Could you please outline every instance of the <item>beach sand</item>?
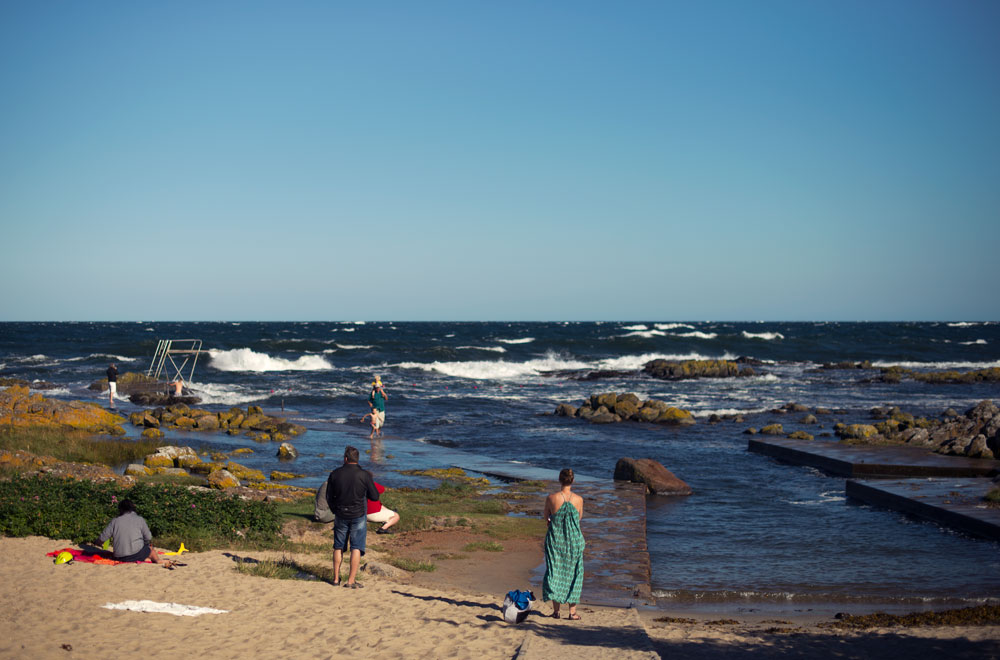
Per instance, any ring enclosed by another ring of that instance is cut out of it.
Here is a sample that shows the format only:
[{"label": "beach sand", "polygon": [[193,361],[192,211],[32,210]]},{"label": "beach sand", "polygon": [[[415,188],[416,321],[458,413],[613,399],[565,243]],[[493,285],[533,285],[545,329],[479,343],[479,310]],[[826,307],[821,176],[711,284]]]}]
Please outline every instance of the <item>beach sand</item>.
[{"label": "beach sand", "polygon": [[[46,552],[72,545],[66,541],[33,537],[0,539],[0,658],[237,658],[507,658],[557,660],[561,658],[715,658],[744,657],[775,658],[808,657],[869,658],[889,657],[1000,658],[1000,632],[996,627],[932,628],[846,632],[815,628],[810,622],[777,623],[743,619],[734,624],[655,622],[664,612],[580,605],[581,622],[543,616],[552,610],[544,603],[521,625],[503,623],[498,606],[518,571],[525,583],[539,552],[527,545],[510,561],[501,553],[480,553],[431,573],[396,579],[364,575],[364,589],[350,590],[319,581],[267,579],[235,572],[233,554],[260,559],[281,557],[281,553],[212,551],[182,555],[185,566],[170,571],[151,564],[110,566],[77,563],[56,566]],[[100,606],[130,600],[148,600],[221,609],[229,612],[192,617],[104,609]],[[328,556],[294,556],[307,563],[329,561]],[[449,546],[437,537],[433,548]]]}]

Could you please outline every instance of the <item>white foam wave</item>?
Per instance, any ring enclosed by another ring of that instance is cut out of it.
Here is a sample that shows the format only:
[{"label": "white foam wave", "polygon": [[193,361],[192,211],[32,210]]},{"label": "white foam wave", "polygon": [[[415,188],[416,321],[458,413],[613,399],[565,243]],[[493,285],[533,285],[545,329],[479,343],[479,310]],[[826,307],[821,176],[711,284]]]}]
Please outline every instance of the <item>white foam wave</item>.
[{"label": "white foam wave", "polygon": [[530,376],[536,376],[550,371],[584,369],[588,367],[587,363],[562,358],[549,354],[545,358],[530,360],[525,362],[491,361],[476,361],[420,363],[410,362],[397,365],[402,368],[418,369],[430,372],[436,372],[453,377],[482,380],[487,379],[512,379]]},{"label": "white foam wave", "polygon": [[766,408],[752,409],[724,408],[703,410],[692,410],[692,413],[698,416],[710,417],[712,414],[722,416],[731,415],[751,415],[765,412],[771,408]]},{"label": "white foam wave", "polygon": [[946,324],[950,327],[972,327],[981,324],[977,322],[955,322]]},{"label": "white foam wave", "polygon": [[371,345],[352,345],[342,344],[336,343],[337,348],[344,350],[357,350],[370,349],[374,347]]},{"label": "white foam wave", "polygon": [[[44,390],[43,394],[45,397],[66,396],[72,396],[73,392],[67,388],[58,387],[56,388]],[[103,394],[100,398],[106,398]]]},{"label": "white foam wave", "polygon": [[501,353],[505,353],[507,351],[502,347],[491,347],[469,346],[458,346],[455,350],[475,350],[495,352]]},{"label": "white foam wave", "polygon": [[49,359],[48,355],[42,354],[37,354],[22,358],[22,361],[27,362],[43,362]]},{"label": "white foam wave", "polygon": [[959,361],[949,362],[908,362],[876,361],[871,364],[876,367],[885,367],[896,366],[915,369],[926,369],[930,370],[937,369],[983,369],[1000,367],[1000,360],[990,362],[963,362]]},{"label": "white foam wave", "polygon": [[621,327],[623,330],[640,331],[644,331],[649,329],[647,325],[641,324],[636,325],[626,326]]},{"label": "white foam wave", "polygon": [[367,321],[340,321],[342,322],[337,322],[338,324],[345,325],[366,325]]},{"label": "white foam wave", "polygon": [[694,330],[695,326],[689,324],[681,323],[656,323],[655,328],[659,330],[669,330],[685,328]]},{"label": "white foam wave", "polygon": [[526,338],[506,339],[497,339],[496,341],[507,344],[523,344],[530,343],[536,340],[532,337],[524,337]]},{"label": "white foam wave", "polygon": [[715,339],[718,336],[717,333],[707,333],[699,331],[691,331],[693,332],[679,333],[674,333],[673,336],[688,338]]},{"label": "white foam wave", "polygon": [[325,359],[316,355],[305,355],[293,360],[273,357],[264,353],[258,353],[248,348],[225,350],[210,349],[211,366],[221,371],[239,371],[258,372],[281,371],[313,371],[330,370],[334,367]]},{"label": "white foam wave", "polygon": [[696,353],[680,354],[667,354],[647,353],[649,354],[632,355],[603,359],[593,364],[591,368],[599,370],[637,370],[642,368],[647,362],[658,359],[662,359],[670,361],[719,359],[733,359],[737,357],[727,353],[720,357],[711,357]]},{"label": "white foam wave", "polygon": [[745,331],[740,332],[744,338],[751,339],[771,340],[784,339],[785,337],[781,333],[775,332],[751,333]]},{"label": "white foam wave", "polygon": [[647,339],[655,337],[663,337],[668,336],[666,332],[659,330],[639,330],[631,332],[616,336],[622,338],[631,337],[639,337]]},{"label": "white foam wave", "polygon": [[140,358],[127,357],[113,354],[97,353],[93,353],[84,357],[67,358],[66,362],[72,362],[93,359],[106,359],[118,362],[129,362],[136,361]]},{"label": "white foam wave", "polygon": [[978,339],[974,341],[963,342],[959,342],[960,344],[965,345],[984,345],[988,344],[987,340],[983,339]]},{"label": "white foam wave", "polygon": [[248,390],[243,388],[212,383],[195,383],[190,386],[191,391],[197,396],[201,398],[203,404],[238,405],[266,399],[269,393]]},{"label": "white foam wave", "polygon": [[819,499],[815,500],[787,501],[787,503],[794,505],[805,505],[809,506],[820,505],[835,502],[841,502],[846,500],[846,498],[841,492],[833,491],[821,493],[820,492]]},{"label": "white foam wave", "polygon": [[153,332],[156,331],[152,328],[145,328],[145,331],[149,332]]}]

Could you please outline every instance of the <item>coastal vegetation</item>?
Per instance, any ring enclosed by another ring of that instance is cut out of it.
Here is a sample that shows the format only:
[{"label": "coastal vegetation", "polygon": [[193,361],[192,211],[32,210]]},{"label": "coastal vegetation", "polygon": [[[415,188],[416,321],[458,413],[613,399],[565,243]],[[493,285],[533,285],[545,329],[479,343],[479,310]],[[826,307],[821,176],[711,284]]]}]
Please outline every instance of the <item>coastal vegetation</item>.
[{"label": "coastal vegetation", "polygon": [[845,629],[861,629],[893,627],[1000,625],[1000,605],[981,605],[972,607],[953,609],[936,612],[918,612],[902,615],[897,615],[878,612],[868,615],[838,615],[837,621],[818,624],[822,627]]},{"label": "coastal vegetation", "polygon": [[97,463],[110,466],[119,465],[137,460],[155,451],[163,443],[155,440],[128,440],[104,437],[80,431],[68,431],[47,427],[42,427],[0,426],[0,449],[11,451],[20,450],[43,456],[50,456],[59,460],[88,463]]}]

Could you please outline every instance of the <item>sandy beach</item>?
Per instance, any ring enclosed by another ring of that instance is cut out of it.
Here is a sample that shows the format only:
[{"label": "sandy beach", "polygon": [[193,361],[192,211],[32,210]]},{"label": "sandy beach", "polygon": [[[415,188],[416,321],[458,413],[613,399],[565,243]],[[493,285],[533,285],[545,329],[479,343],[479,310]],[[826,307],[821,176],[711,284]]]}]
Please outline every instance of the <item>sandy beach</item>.
[{"label": "sandy beach", "polygon": [[[658,622],[665,612],[580,605],[581,622],[550,619],[550,607],[543,604],[520,626],[503,622],[498,607],[503,592],[477,585],[476,571],[440,569],[435,575],[392,579],[364,574],[364,589],[350,590],[319,581],[269,579],[236,573],[233,556],[276,559],[281,553],[210,551],[183,555],[184,566],[171,571],[151,565],[110,566],[78,563],[56,566],[45,553],[72,544],[38,537],[0,539],[0,598],[4,635],[0,642],[0,658],[106,658],[120,657],[175,658],[193,654],[206,658],[263,657],[296,658],[580,658],[723,658],[745,656],[765,658],[814,657],[867,658],[887,657],[1000,658],[1000,631],[995,627],[960,627],[852,632],[816,628],[814,621],[735,619],[730,622]],[[106,609],[101,606],[131,600],[145,600],[227,610],[195,617]],[[479,553],[473,562],[483,575],[495,575],[482,585],[509,579],[499,567],[505,564],[517,571],[535,560],[526,549],[520,562],[508,563],[501,553]],[[294,558],[312,563],[325,560],[319,554]]]}]

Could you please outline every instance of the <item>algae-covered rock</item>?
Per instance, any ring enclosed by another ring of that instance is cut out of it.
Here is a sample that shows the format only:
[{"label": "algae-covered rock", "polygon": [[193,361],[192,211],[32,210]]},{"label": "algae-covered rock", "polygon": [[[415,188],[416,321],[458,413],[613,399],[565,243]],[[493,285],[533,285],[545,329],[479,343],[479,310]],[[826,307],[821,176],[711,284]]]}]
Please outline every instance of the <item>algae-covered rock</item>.
[{"label": "algae-covered rock", "polygon": [[638,410],[635,416],[639,422],[655,422],[661,411],[654,407],[648,406],[644,406]]},{"label": "algae-covered rock", "polygon": [[755,435],[759,432],[757,428],[753,427],[750,427],[746,429],[743,433],[749,435]]},{"label": "algae-covered rock", "polygon": [[226,465],[226,470],[238,479],[250,481],[264,481],[265,477],[262,471],[250,468],[229,460]]},{"label": "algae-covered rock", "polygon": [[168,467],[161,467],[154,470],[156,474],[171,477],[185,477],[190,476],[187,470],[182,468]]},{"label": "algae-covered rock", "polygon": [[170,467],[174,467],[174,460],[165,454],[155,453],[146,456],[144,460],[144,465],[151,468]]},{"label": "algae-covered rock", "polygon": [[165,435],[163,431],[158,428],[145,428],[141,434],[142,439],[153,440],[162,439]]},{"label": "algae-covered rock", "polygon": [[613,407],[614,413],[623,419],[629,419],[636,415],[639,409],[636,402],[638,400],[632,400],[624,397],[620,397]]},{"label": "algae-covered rock", "polygon": [[835,431],[840,438],[845,439],[869,439],[879,434],[878,430],[873,425],[865,424],[852,424],[848,425],[838,425],[840,428],[835,427]]},{"label": "algae-covered rock", "polygon": [[814,439],[812,435],[804,431],[799,430],[791,433],[786,436],[792,439],[808,440],[810,441]]},{"label": "algae-covered rock", "polygon": [[207,478],[208,485],[213,488],[222,489],[237,487],[241,485],[240,481],[231,473],[225,469],[221,469],[210,473]]},{"label": "algae-covered rock", "polygon": [[662,424],[688,425],[696,423],[693,416],[689,411],[674,407],[669,407],[661,411],[654,422]]},{"label": "algae-covered rock", "polygon": [[725,360],[694,360],[672,361],[658,359],[646,363],[643,368],[644,372],[655,378],[670,380],[675,380],[695,378],[713,378],[742,377],[754,375],[752,368],[746,367],[742,369],[738,363]]},{"label": "algae-covered rock", "polygon": [[129,464],[126,468],[124,474],[130,476],[147,476],[153,473],[153,471],[145,466],[140,464]]},{"label": "algae-covered rock", "polygon": [[247,447],[245,448],[239,448],[231,452],[231,454],[236,455],[250,454],[254,453],[254,449]]},{"label": "algae-covered rock", "polygon": [[201,462],[191,464],[187,469],[195,473],[207,475],[213,472],[224,469],[225,465],[214,461],[203,461]]},{"label": "algae-covered rock", "polygon": [[217,431],[220,427],[219,421],[217,416],[213,414],[199,416],[196,420],[196,427],[198,430],[211,431]]},{"label": "algae-covered rock", "polygon": [[784,435],[783,425],[779,424],[771,424],[763,427],[760,431],[761,434],[768,435]]},{"label": "algae-covered rock", "polygon": [[269,476],[272,481],[278,481],[295,479],[304,477],[305,475],[279,471],[272,471]]},{"label": "algae-covered rock", "polygon": [[183,429],[194,429],[196,425],[195,419],[187,416],[181,416],[174,420],[174,426]]},{"label": "algae-covered rock", "polygon": [[298,457],[298,451],[292,444],[285,442],[279,446],[277,453],[277,458],[284,460],[290,460]]}]

